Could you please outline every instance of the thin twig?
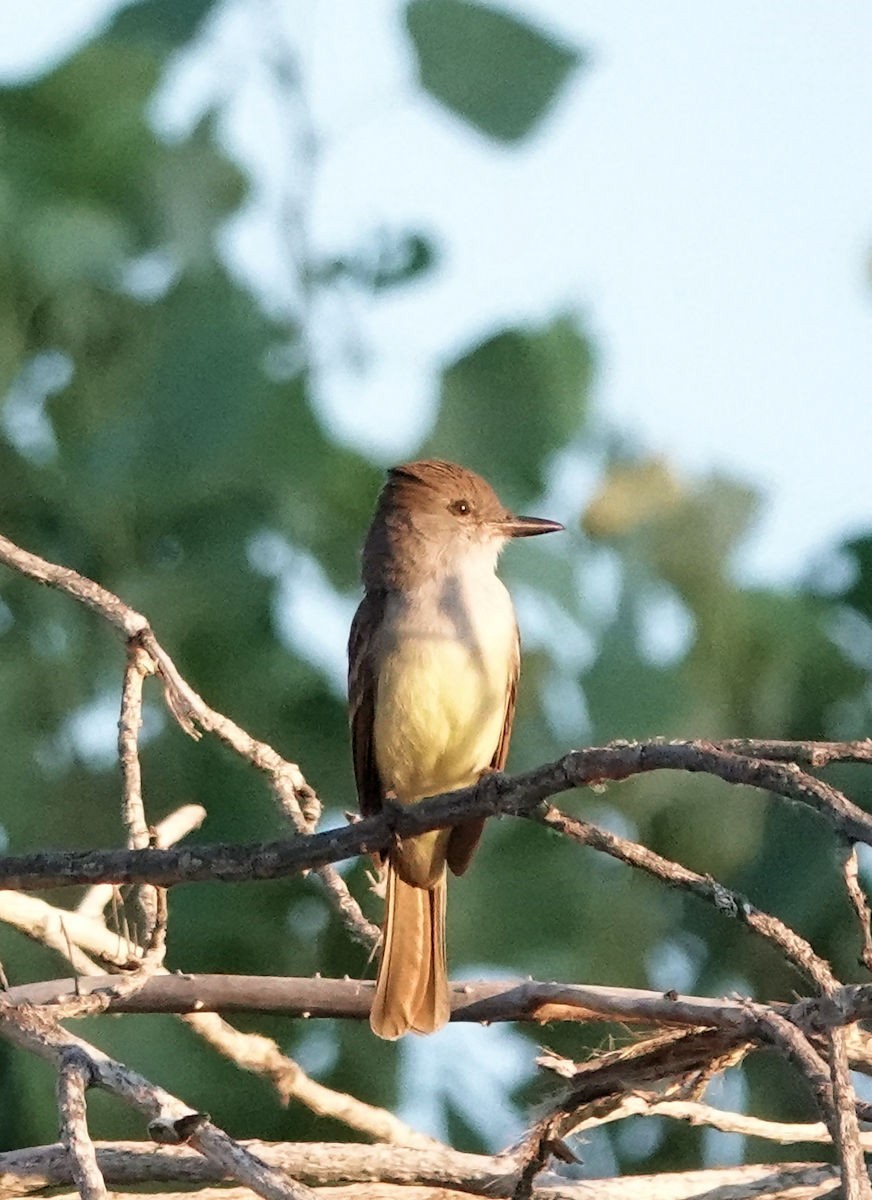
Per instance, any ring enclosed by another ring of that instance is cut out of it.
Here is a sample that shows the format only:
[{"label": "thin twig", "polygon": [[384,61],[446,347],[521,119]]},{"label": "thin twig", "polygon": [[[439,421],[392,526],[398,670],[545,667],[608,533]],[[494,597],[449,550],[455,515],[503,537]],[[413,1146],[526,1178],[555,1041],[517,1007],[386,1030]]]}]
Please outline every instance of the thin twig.
[{"label": "thin twig", "polygon": [[872,970],[872,932],[870,932],[870,921],[872,914],[865,892],[860,882],[856,846],[850,843],[844,843],[841,850],[842,875],[847,895],[856,916],[861,938],[861,952],[858,961],[869,970]]},{"label": "thin twig", "polygon": [[[576,1125],[574,1132],[579,1133],[601,1125],[636,1116],[664,1117],[745,1137],[751,1137],[783,1144],[832,1144],[831,1134],[824,1123],[791,1123],[766,1120],[743,1113],[721,1110],[702,1102],[679,1100],[665,1100],[656,1092],[643,1093],[635,1092],[622,1097],[615,1107],[606,1114],[587,1118]],[[872,1152],[872,1132],[864,1132],[860,1135],[862,1148]]]},{"label": "thin twig", "polygon": [[835,1121],[832,1085],[826,1063],[818,1054],[801,1030],[784,1017],[765,1005],[748,1003],[747,1007],[757,1019],[762,1034],[796,1066],[807,1080],[819,1110],[834,1143],[838,1142],[838,1132]]},{"label": "thin twig", "polygon": [[[135,640],[128,642],[118,729],[118,756],[122,779],[122,820],[127,830],[127,845],[129,849],[146,849],[151,843],[151,837],[145,814],[139,753],[139,735],[142,725],[143,680],[154,671],[154,663]],[[155,934],[155,945],[162,946],[164,939],[157,929],[159,908],[166,914],[166,897],[161,904],[158,897],[158,889],[149,884],[142,884],[135,890],[135,904],[139,911],[141,930],[137,940],[142,943],[151,943]],[[157,965],[157,950],[149,958],[149,966]]]},{"label": "thin twig", "polygon": [[717,742],[718,747],[725,751],[756,758],[785,762],[802,763],[816,769],[823,768],[833,762],[866,763],[872,762],[872,737],[863,740],[848,742],[763,740],[747,739],[729,739]]},{"label": "thin twig", "polygon": [[772,944],[799,970],[821,989],[834,988],[836,981],[828,964],[816,954],[810,944],[777,918],[758,909],[743,896],[727,888],[711,877],[691,870],[676,862],[665,858],[644,846],[614,834],[596,825],[570,817],[556,809],[549,807],[537,816],[543,824],[568,836],[579,843],[605,853],[658,879],[670,886],[685,890],[713,905],[722,914],[740,921]]},{"label": "thin twig", "polygon": [[438,1140],[415,1130],[386,1109],[365,1102],[352,1095],[326,1086],[313,1079],[297,1062],[282,1052],[271,1038],[238,1030],[214,1013],[191,1013],[182,1019],[210,1045],[241,1068],[263,1076],[272,1083],[283,1103],[287,1105],[293,1101],[303,1105],[317,1115],[336,1120],[378,1142],[407,1147],[432,1148],[443,1146]]},{"label": "thin twig", "polygon": [[122,819],[128,833],[127,844],[130,849],[143,849],[149,847],[151,841],[149,828],[145,814],[142,791],[142,782],[138,743],[142,722],[143,681],[154,669],[154,663],[135,642],[129,644],[123,684],[118,739],[118,755],[122,778]]},{"label": "thin twig", "polygon": [[[153,839],[151,844],[158,848],[165,848],[175,844],[201,826],[207,815],[206,810],[202,805],[187,804],[181,806],[159,822],[153,829]],[[111,884],[100,884],[88,889],[74,911],[82,916],[95,918],[102,922],[104,909],[112,902],[116,892],[115,886]]]},{"label": "thin twig", "polygon": [[700,1081],[741,1061],[753,1044],[748,1040],[736,1037],[731,1031],[710,1028],[662,1032],[619,1048],[598,1053],[584,1063],[573,1063],[548,1053],[536,1059],[539,1066],[555,1071],[567,1080],[524,1138],[522,1142],[524,1161],[542,1163],[582,1127],[609,1119],[609,1115],[622,1104],[623,1098],[655,1086],[661,1089],[660,1098],[695,1097]]}]

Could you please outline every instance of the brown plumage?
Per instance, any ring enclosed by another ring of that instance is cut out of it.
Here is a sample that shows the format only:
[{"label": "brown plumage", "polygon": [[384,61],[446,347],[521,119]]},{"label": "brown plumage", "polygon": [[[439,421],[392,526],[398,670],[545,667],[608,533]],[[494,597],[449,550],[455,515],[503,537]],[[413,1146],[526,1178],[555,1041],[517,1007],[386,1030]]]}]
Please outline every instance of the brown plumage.
[{"label": "brown plumage", "polygon": [[[452,463],[424,461],[392,469],[380,495],[363,553],[364,596],[353,621],[349,643],[349,705],[353,760],[360,807],[364,816],[379,812],[388,796],[404,804],[470,784],[488,767],[501,771],[505,765],[513,721],[520,655],[517,627],[508,595],[494,573],[499,550],[508,538],[559,529],[557,523],[511,516],[484,479]],[[386,857],[387,891],[382,953],[370,1023],[379,1037],[396,1038],[408,1031],[429,1033],[446,1022],[450,1013],[445,948],[446,865],[457,875],[466,871],[484,826],[476,820],[398,843]]]}]

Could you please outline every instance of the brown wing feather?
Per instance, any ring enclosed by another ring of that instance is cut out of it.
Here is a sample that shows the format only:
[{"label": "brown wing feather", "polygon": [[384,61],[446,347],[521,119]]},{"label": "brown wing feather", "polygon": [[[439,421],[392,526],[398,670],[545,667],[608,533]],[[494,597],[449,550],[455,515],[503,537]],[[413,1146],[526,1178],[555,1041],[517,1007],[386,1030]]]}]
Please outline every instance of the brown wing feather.
[{"label": "brown wing feather", "polygon": [[348,691],[349,717],[353,763],[360,810],[363,816],[375,815],[381,810],[384,793],[376,763],[373,739],[376,682],[372,659],[372,633],[377,626],[378,614],[381,610],[383,600],[376,594],[368,592],[357,609],[350,631],[348,653]]},{"label": "brown wing feather", "polygon": [[[490,770],[502,771],[507,759],[515,712],[517,690],[520,668],[520,637],[516,626],[514,652],[507,685],[506,706],[501,733],[490,764]],[[482,834],[485,819],[477,819],[456,825],[452,833],[447,848],[446,861],[453,874],[462,875],[468,867]]]}]

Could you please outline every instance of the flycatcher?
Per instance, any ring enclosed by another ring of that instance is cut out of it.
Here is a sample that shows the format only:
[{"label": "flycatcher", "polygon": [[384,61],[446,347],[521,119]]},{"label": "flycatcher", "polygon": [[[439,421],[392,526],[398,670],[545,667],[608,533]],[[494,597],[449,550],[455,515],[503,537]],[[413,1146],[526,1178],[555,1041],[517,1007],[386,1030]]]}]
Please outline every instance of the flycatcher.
[{"label": "flycatcher", "polygon": [[[518,627],[509,594],[495,572],[499,552],[508,539],[562,530],[558,522],[510,514],[483,478],[449,461],[420,461],[390,469],[365,541],[361,563],[365,594],[354,618],[349,639],[349,704],[353,761],[361,813],[377,814],[386,800],[410,805],[424,798],[473,784],[487,768],[504,768],[513,721],[520,657]],[[442,1026],[450,1017],[445,941],[446,865],[456,874],[465,872],[482,832],[483,820],[476,820],[399,841],[386,855],[387,887],[382,951],[370,1023],[377,1036],[394,1040],[409,1030],[426,1034]]]}]

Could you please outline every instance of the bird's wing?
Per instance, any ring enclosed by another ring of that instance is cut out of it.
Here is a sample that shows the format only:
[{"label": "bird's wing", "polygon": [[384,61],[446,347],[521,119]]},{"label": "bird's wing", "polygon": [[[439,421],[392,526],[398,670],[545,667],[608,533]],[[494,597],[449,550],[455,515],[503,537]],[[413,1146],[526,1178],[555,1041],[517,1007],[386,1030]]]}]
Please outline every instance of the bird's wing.
[{"label": "bird's wing", "polygon": [[348,651],[348,700],[353,764],[360,810],[363,816],[375,815],[381,810],[384,793],[376,762],[373,735],[375,712],[375,672],[372,657],[372,634],[377,625],[382,599],[372,593],[367,593],[355,613],[350,632]]},{"label": "bird's wing", "polygon": [[[520,636],[516,625],[513,653],[508,676],[504,717],[501,733],[490,764],[490,770],[502,772],[507,758],[515,714],[517,690],[520,668]],[[446,859],[451,871],[457,875],[463,874],[468,867],[483,831],[484,819],[475,819],[455,826],[448,844]]]},{"label": "bird's wing", "polygon": [[507,686],[506,706],[501,734],[490,765],[491,769],[495,771],[503,771],[508,754],[516,707],[517,689],[520,670],[520,636],[516,624],[514,645]]}]

